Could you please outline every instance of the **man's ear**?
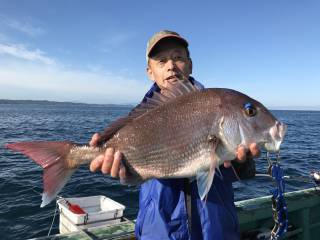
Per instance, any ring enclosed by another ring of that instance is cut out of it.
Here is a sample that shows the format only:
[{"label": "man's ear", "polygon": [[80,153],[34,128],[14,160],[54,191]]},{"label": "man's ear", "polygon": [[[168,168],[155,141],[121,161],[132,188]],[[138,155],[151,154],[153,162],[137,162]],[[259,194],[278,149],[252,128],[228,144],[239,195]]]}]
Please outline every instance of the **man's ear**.
[{"label": "man's ear", "polygon": [[148,77],[151,81],[155,81],[154,78],[153,72],[150,66],[148,65],[146,69],[146,70]]}]

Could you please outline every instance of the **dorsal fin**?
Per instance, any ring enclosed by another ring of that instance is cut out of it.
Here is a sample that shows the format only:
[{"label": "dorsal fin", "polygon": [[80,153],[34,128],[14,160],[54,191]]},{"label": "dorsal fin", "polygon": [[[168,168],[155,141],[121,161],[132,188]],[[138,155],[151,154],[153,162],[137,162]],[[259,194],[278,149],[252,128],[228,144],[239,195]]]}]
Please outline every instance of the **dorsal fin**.
[{"label": "dorsal fin", "polygon": [[[158,101],[159,105],[161,105],[170,101],[178,97],[194,91],[199,91],[200,89],[187,80],[179,80],[181,81],[176,81],[174,84],[169,82],[167,83],[168,87],[166,88],[161,89],[161,94],[159,93],[154,92],[154,96],[150,99],[156,98]],[[148,104],[148,102],[150,98],[147,98],[146,104]]]},{"label": "dorsal fin", "polygon": [[107,126],[107,127],[104,131],[100,133],[101,138],[99,140],[98,145],[100,145],[112,138],[114,134],[120,130],[123,127],[128,124],[131,120],[131,119],[128,115],[127,117],[123,117],[116,120]]},{"label": "dorsal fin", "polygon": [[145,102],[143,102],[131,111],[130,115],[134,118],[136,118],[151,110],[171,101],[176,98],[191,92],[198,91],[201,89],[193,85],[190,81],[182,80],[181,81],[177,81],[173,84],[169,82],[167,83],[169,87],[161,89],[161,93],[155,92],[153,92],[153,96],[151,98],[147,97],[145,98]]},{"label": "dorsal fin", "polygon": [[181,80],[183,81],[178,81],[173,84],[169,82],[168,83],[168,88],[162,89],[162,94],[168,97],[171,96],[171,98],[175,98],[188,93],[190,92],[199,91],[200,89],[187,80]]},{"label": "dorsal fin", "polygon": [[182,81],[177,81],[173,84],[168,81],[168,88],[161,89],[161,93],[153,92],[153,96],[151,98],[147,97],[145,98],[145,102],[138,104],[135,108],[131,110],[127,117],[123,117],[111,123],[104,131],[101,135],[102,137],[100,143],[104,142],[110,139],[117,132],[123,127],[129,123],[133,120],[143,115],[149,111],[158,107],[166,103],[171,101],[176,98],[191,92],[198,91],[201,89],[194,85],[189,81],[185,80],[180,80]]}]

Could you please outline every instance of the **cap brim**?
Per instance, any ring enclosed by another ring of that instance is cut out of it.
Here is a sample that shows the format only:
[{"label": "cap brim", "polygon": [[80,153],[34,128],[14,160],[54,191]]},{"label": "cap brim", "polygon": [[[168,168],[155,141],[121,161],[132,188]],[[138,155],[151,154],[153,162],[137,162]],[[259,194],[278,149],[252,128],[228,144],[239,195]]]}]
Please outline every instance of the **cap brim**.
[{"label": "cap brim", "polygon": [[172,34],[167,34],[165,35],[164,35],[152,44],[149,48],[149,50],[147,54],[147,57],[150,57],[150,54],[155,47],[157,45],[162,41],[165,39],[171,38],[175,39],[180,42],[181,42],[183,46],[187,48],[188,47],[188,43],[185,39],[180,36],[179,36]]}]

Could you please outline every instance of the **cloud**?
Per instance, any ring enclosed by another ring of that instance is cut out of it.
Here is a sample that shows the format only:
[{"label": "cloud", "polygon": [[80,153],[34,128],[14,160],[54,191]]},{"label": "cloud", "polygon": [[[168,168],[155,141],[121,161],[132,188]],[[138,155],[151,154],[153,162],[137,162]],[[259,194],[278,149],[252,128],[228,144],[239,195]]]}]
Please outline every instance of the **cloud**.
[{"label": "cloud", "polygon": [[14,57],[31,61],[38,61],[48,65],[56,63],[55,62],[55,60],[46,56],[46,54],[42,51],[38,49],[32,50],[28,50],[24,45],[18,44],[20,45],[14,44],[6,44],[0,43],[0,54],[6,54]]},{"label": "cloud", "polygon": [[150,87],[151,83],[147,81],[140,81],[101,70],[83,70],[66,68],[60,65],[47,65],[42,63],[28,62],[16,62],[5,63],[0,60],[0,80],[1,98],[16,99],[31,99],[35,100],[42,99],[58,101],[66,101],[107,104],[106,103],[130,104],[139,102],[146,90]]},{"label": "cloud", "polygon": [[118,32],[120,33],[113,33],[103,38],[100,44],[100,51],[102,51],[104,53],[108,53],[112,51],[114,49],[119,49],[120,46],[123,45],[131,39],[134,38],[135,34],[133,33],[124,33]]},{"label": "cloud", "polygon": [[2,15],[2,17],[0,14],[0,22],[10,28],[17,31],[32,37],[37,37],[42,35],[45,34],[45,30],[42,28],[38,26],[36,26],[30,23],[30,21],[19,21],[15,19],[12,19]]}]

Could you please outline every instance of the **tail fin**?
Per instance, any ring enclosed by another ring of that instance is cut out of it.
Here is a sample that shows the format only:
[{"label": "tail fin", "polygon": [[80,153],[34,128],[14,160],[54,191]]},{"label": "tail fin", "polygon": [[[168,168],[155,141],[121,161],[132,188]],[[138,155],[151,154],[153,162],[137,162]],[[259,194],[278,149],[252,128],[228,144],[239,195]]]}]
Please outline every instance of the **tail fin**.
[{"label": "tail fin", "polygon": [[74,145],[73,143],[69,142],[22,142],[18,143],[5,144],[5,147],[15,151],[17,151],[29,157],[43,168],[44,168],[43,179],[43,187],[42,202],[41,207],[43,207],[50,203],[57,195],[67,182],[76,169],[74,168],[69,168],[66,157],[67,157],[70,150]]}]

